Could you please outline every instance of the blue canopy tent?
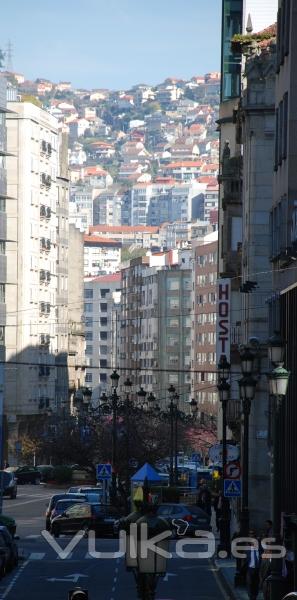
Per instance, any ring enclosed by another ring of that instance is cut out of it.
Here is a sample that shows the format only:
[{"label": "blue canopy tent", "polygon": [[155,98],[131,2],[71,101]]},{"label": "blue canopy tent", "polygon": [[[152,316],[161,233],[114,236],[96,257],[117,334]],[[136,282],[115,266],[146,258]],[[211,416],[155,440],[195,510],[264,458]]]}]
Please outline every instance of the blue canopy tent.
[{"label": "blue canopy tent", "polygon": [[149,483],[157,483],[162,481],[162,479],[157,472],[149,463],[146,463],[132,476],[131,481],[134,483],[143,483],[146,481]]}]

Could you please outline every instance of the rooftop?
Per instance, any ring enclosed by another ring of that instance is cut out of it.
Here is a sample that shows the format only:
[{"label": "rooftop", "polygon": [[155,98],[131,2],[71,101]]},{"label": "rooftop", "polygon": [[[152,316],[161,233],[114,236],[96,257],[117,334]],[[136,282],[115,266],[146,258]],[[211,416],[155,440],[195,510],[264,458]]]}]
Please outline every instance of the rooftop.
[{"label": "rooftop", "polygon": [[[146,226],[139,225],[137,226],[125,226],[121,225],[119,226],[99,225],[94,226],[89,226],[89,230],[91,234],[98,231],[99,232],[113,233],[117,234],[126,233],[135,233],[139,232],[148,233],[158,233],[160,227]],[[98,240],[97,236],[90,236],[86,235],[87,238],[92,237]],[[107,238],[101,238],[105,240]]]}]

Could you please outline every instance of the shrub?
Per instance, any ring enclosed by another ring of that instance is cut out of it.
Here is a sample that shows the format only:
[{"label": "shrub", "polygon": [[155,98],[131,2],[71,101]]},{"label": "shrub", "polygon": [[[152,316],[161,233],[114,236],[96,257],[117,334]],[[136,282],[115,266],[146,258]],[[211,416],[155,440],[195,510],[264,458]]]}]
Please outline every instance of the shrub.
[{"label": "shrub", "polygon": [[53,473],[53,479],[58,483],[63,483],[70,482],[72,479],[72,469],[67,466],[61,465],[55,467]]}]

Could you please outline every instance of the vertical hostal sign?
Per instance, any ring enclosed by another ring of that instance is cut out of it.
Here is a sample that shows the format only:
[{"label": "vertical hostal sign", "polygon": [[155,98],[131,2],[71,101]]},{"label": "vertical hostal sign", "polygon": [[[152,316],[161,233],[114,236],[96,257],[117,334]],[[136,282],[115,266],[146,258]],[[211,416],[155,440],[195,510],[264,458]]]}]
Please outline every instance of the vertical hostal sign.
[{"label": "vertical hostal sign", "polygon": [[225,355],[228,361],[230,362],[230,346],[231,324],[231,312],[230,314],[231,306],[230,302],[231,296],[231,279],[218,279],[217,284],[217,308],[216,331],[216,362],[219,362],[221,355]]}]

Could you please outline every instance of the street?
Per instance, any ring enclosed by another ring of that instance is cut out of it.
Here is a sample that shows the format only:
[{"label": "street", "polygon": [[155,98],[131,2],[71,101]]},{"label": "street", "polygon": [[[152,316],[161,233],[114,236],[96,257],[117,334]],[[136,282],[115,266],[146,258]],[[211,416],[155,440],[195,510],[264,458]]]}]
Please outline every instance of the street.
[{"label": "street", "polygon": [[[40,486],[31,486],[19,486],[17,500],[4,500],[3,513],[15,517],[17,524],[17,533],[20,537],[19,544],[20,553],[24,555],[24,560],[20,561],[19,567],[0,582],[0,600],[59,600],[67,600],[68,591],[79,585],[89,591],[89,600],[137,600],[136,588],[132,573],[126,573],[124,558],[102,559],[91,558],[88,553],[88,542],[85,538],[76,546],[66,559],[62,560],[43,538],[40,533],[44,526],[44,518],[45,506],[49,498],[56,490]],[[222,600],[227,598],[220,586],[215,568],[209,560],[181,559],[174,552],[174,541],[172,543],[173,558],[168,561],[168,571],[165,577],[159,581],[156,597],[159,600]],[[96,551],[113,552],[118,548],[118,541],[113,539],[98,539],[96,543]],[[63,549],[72,538],[63,536],[56,540]]]}]

